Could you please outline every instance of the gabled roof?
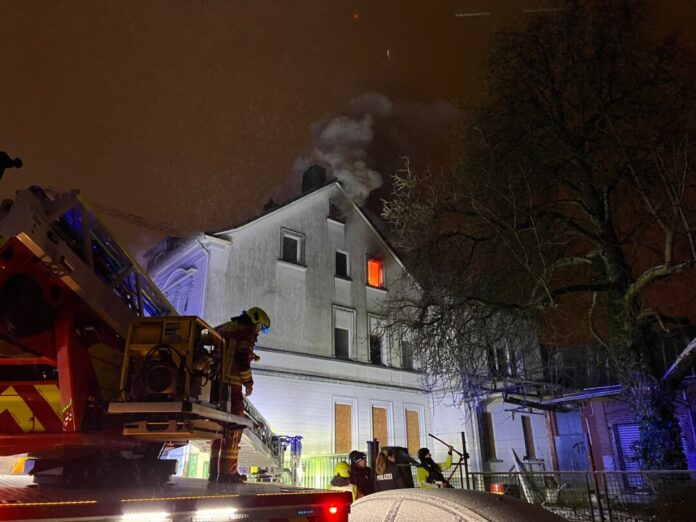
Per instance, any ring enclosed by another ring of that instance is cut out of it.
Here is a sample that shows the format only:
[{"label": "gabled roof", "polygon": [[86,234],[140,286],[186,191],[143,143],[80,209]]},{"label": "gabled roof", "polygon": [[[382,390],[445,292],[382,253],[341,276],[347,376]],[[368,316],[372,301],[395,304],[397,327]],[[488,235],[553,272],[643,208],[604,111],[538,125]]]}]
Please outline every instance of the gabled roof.
[{"label": "gabled roof", "polygon": [[256,223],[309,199],[334,187],[338,188],[358,215],[362,218],[369,228],[382,243],[386,251],[390,253],[401,267],[405,271],[405,267],[400,258],[365,213],[348,195],[340,182],[333,180],[313,191],[299,196],[285,203],[280,206],[258,216],[253,217],[235,226],[205,233],[208,236],[218,237],[240,231]]}]

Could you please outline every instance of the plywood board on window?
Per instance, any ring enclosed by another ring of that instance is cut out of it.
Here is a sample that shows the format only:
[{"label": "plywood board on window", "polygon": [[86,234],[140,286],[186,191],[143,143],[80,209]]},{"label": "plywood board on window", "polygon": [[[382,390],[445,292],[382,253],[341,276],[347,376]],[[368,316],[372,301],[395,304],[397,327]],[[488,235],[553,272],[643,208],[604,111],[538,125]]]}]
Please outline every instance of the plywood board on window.
[{"label": "plywood board on window", "polygon": [[411,456],[416,456],[420,447],[421,434],[420,433],[420,423],[418,411],[412,410],[406,410],[407,443],[408,451]]},{"label": "plywood board on window", "polygon": [[372,407],[372,418],[373,438],[378,440],[380,444],[380,447],[388,445],[388,438],[387,409],[382,407]]},{"label": "plywood board on window", "polygon": [[349,453],[352,449],[352,408],[350,404],[335,403],[335,453]]}]

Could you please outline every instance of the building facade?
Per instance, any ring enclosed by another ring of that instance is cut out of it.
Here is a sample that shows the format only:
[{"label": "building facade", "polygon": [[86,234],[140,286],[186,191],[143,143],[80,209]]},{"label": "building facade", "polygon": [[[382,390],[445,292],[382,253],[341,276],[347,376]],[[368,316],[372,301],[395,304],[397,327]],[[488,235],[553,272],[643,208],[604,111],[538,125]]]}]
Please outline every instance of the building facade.
[{"label": "building facade", "polygon": [[401,339],[391,338],[384,330],[383,306],[391,292],[397,292],[405,272],[401,261],[358,206],[351,202],[338,182],[325,185],[246,223],[217,233],[203,234],[154,252],[149,267],[152,277],[182,315],[199,315],[215,326],[251,307],[259,306],[270,314],[272,325],[268,335],[259,337],[256,351],[262,359],[253,366],[255,386],[251,400],[277,434],[303,436],[303,455],[345,454],[354,449],[365,450],[367,440],[378,439],[381,445],[406,446],[414,457],[420,447],[429,446],[435,458],[444,460],[447,447],[427,437],[432,432],[461,450],[464,430],[472,471],[510,470],[512,459],[508,447],[550,469],[550,462],[544,414],[515,415],[499,398],[483,406],[481,415],[471,415],[467,409],[448,405],[443,397],[425,392],[408,354],[402,353]]}]

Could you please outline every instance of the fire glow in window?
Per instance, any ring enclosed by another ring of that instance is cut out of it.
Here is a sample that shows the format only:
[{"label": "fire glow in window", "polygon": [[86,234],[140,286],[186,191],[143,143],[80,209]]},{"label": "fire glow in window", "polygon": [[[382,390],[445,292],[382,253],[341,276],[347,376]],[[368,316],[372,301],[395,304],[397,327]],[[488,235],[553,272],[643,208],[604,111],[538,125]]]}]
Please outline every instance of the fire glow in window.
[{"label": "fire glow in window", "polygon": [[368,284],[373,287],[384,288],[384,264],[383,260],[373,258],[369,258],[367,262],[367,276]]}]

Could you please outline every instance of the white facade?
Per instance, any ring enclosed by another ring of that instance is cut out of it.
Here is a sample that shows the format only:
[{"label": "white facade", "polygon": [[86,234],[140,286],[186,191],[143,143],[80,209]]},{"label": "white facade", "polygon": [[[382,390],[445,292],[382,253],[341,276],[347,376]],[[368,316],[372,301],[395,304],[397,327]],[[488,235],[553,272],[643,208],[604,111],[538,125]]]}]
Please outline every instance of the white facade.
[{"label": "white facade", "polygon": [[[372,407],[387,409],[388,440],[379,444],[407,445],[406,410],[418,412],[420,445],[425,445],[431,419],[427,395],[422,392],[418,373],[401,369],[398,340],[381,339],[381,365],[372,364],[370,357],[370,336],[379,323],[381,306],[391,290],[396,289],[402,270],[400,262],[361,212],[349,202],[338,184],[332,183],[246,224],[214,235],[200,235],[151,263],[151,276],[181,313],[201,316],[211,324],[217,325],[253,306],[262,307],[271,316],[272,326],[268,334],[259,338],[256,350],[262,360],[253,366],[255,386],[251,400],[278,434],[303,436],[303,454],[308,455],[332,454],[336,450],[334,413],[335,403],[351,405],[352,448],[366,450],[366,441],[373,438]],[[384,288],[367,285],[367,259],[373,257],[383,262]],[[347,360],[336,357],[335,328],[347,331]],[[345,210],[338,218],[331,208],[332,201]],[[298,247],[292,262],[281,259],[292,255],[293,244]],[[338,277],[336,264],[337,251],[342,258]]]},{"label": "white facade", "polygon": [[[322,455],[336,453],[335,403],[351,406],[351,448],[366,450],[366,441],[374,438],[372,407],[387,409],[387,440],[379,444],[407,446],[407,410],[418,414],[418,445],[431,447],[434,458],[444,460],[447,448],[426,436],[431,432],[461,448],[461,430],[466,429],[471,471],[508,471],[512,465],[508,445],[516,448],[520,457],[525,454],[521,423],[508,412],[499,400],[486,406],[493,414],[496,440],[499,448],[496,460],[489,462],[483,458],[478,421],[422,391],[418,373],[403,369],[398,339],[379,338],[380,308],[391,292],[397,290],[404,266],[359,209],[348,200],[339,184],[334,182],[243,225],[212,235],[202,234],[151,261],[151,276],[182,314],[199,315],[215,326],[253,306],[261,307],[271,316],[270,334],[260,337],[256,351],[262,358],[253,367],[255,385],[251,400],[277,434],[303,436],[303,455]],[[539,456],[550,470],[544,416],[532,415],[531,423]],[[383,289],[367,284],[368,258],[381,260],[383,268]],[[344,210],[338,217],[335,206]]]}]

